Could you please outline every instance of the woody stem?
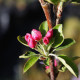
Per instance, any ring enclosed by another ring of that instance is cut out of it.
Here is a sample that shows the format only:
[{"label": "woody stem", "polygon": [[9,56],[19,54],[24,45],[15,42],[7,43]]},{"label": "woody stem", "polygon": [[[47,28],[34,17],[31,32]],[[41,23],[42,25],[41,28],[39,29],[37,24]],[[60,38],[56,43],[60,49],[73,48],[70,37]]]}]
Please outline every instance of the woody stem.
[{"label": "woody stem", "polygon": [[60,2],[57,7],[57,10],[56,17],[57,15],[56,24],[57,26],[60,22],[61,16],[63,9],[63,2]]},{"label": "woody stem", "polygon": [[39,0],[40,3],[44,12],[45,16],[46,17],[49,29],[51,29],[53,27],[53,23],[51,15],[51,7],[50,3],[48,3],[43,0]]},{"label": "woody stem", "polygon": [[[51,12],[51,7],[50,3],[46,2],[43,0],[39,0],[40,3],[44,12],[45,16],[46,17],[49,29],[50,30],[53,26],[53,22]],[[54,62],[54,58],[50,57],[49,65],[50,67],[50,76],[51,80],[55,80],[56,77],[55,72],[55,68],[53,62]],[[56,17],[56,21],[55,25],[59,24],[60,22],[62,12],[63,6],[63,2],[60,2],[57,8],[56,16],[57,18]],[[54,9],[56,8],[53,8],[54,11],[56,11]],[[55,13],[56,12],[54,12],[54,13]]]},{"label": "woody stem", "polygon": [[[46,17],[49,29],[50,30],[53,26],[53,22],[51,12],[51,7],[50,3],[48,3],[43,0],[39,0],[40,3],[44,12],[45,16]],[[54,60],[50,57],[49,65],[50,67],[50,76],[51,80],[55,80],[54,72],[53,61],[51,60]]]}]

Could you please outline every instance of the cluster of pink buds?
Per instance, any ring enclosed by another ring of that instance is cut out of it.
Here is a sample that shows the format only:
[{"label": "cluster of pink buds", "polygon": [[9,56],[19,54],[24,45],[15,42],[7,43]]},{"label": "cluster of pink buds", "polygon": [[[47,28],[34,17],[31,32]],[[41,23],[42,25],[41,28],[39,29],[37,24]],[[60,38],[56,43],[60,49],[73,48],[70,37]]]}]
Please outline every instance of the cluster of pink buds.
[{"label": "cluster of pink buds", "polygon": [[[31,32],[31,34],[27,33],[25,36],[25,40],[27,41],[29,47],[31,48],[35,48],[35,47],[37,43],[37,41],[40,41],[42,37],[42,36],[41,32],[35,29],[34,28]],[[43,39],[43,42],[46,46],[48,44],[53,35],[53,30],[51,30],[53,29],[49,30]]]},{"label": "cluster of pink buds", "polygon": [[48,31],[46,35],[43,39],[44,44],[47,45],[52,37],[53,37],[53,29],[52,29]]},{"label": "cluster of pink buds", "polygon": [[35,29],[34,28],[31,32],[31,34],[27,33],[25,36],[25,40],[27,41],[29,47],[31,48],[35,48],[35,47],[37,43],[37,41],[41,40],[42,36],[41,32]]}]

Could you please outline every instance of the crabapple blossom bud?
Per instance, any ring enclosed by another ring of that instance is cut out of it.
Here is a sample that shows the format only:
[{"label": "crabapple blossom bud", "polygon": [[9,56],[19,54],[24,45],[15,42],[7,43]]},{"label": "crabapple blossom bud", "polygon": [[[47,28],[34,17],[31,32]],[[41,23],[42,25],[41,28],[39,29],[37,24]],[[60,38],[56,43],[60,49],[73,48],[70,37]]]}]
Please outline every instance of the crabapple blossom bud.
[{"label": "crabapple blossom bud", "polygon": [[53,29],[51,29],[47,32],[46,37],[50,39],[53,37]]},{"label": "crabapple blossom bud", "polygon": [[56,67],[57,66],[57,62],[55,58],[54,60],[54,66]]},{"label": "crabapple blossom bud", "polygon": [[49,69],[49,66],[45,66],[46,69]]},{"label": "crabapple blossom bud", "polygon": [[43,42],[46,46],[49,42],[49,39],[46,37],[43,38]]},{"label": "crabapple blossom bud", "polygon": [[28,46],[31,48],[35,48],[37,42],[32,38],[29,38],[28,42]]},{"label": "crabapple blossom bud", "polygon": [[41,40],[42,36],[41,32],[35,29],[33,29],[31,33],[34,40],[37,41]]},{"label": "crabapple blossom bud", "polygon": [[31,39],[32,37],[32,35],[28,33],[25,35],[25,39],[28,43],[30,37]]}]

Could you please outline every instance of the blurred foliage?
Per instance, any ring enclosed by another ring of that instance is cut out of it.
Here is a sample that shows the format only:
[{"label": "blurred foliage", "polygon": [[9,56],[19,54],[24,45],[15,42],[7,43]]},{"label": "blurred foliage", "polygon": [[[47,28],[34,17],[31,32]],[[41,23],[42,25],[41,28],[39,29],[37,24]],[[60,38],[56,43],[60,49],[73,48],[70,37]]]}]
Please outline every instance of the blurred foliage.
[{"label": "blurred foliage", "polygon": [[0,0],[0,3],[3,3],[7,5],[8,6],[17,6],[26,5],[35,1],[37,0]]},{"label": "blurred foliage", "polygon": [[75,1],[80,2],[80,0],[71,0],[73,1],[77,2]]},{"label": "blurred foliage", "polygon": [[30,80],[50,80],[48,76],[47,76],[45,72],[42,68],[43,67],[37,68],[39,66],[34,65],[28,72],[24,74],[23,80],[27,80],[25,79]]}]

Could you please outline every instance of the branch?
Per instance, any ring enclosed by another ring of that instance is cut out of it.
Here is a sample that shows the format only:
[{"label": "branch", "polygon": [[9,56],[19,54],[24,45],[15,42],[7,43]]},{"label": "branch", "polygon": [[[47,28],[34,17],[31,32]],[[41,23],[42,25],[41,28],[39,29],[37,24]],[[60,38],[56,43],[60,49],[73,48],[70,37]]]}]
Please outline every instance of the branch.
[{"label": "branch", "polygon": [[48,23],[49,31],[53,26],[53,22],[51,14],[51,8],[50,3],[45,2],[44,0],[39,0],[39,1],[41,4],[43,10]]},{"label": "branch", "polygon": [[56,13],[57,18],[56,21],[56,25],[60,23],[61,16],[63,9],[63,2],[60,2],[57,8],[57,15]]},{"label": "branch", "polygon": [[51,58],[53,57],[50,57],[49,64],[50,70],[50,74],[51,80],[55,80],[54,66],[53,61],[54,59]]}]

